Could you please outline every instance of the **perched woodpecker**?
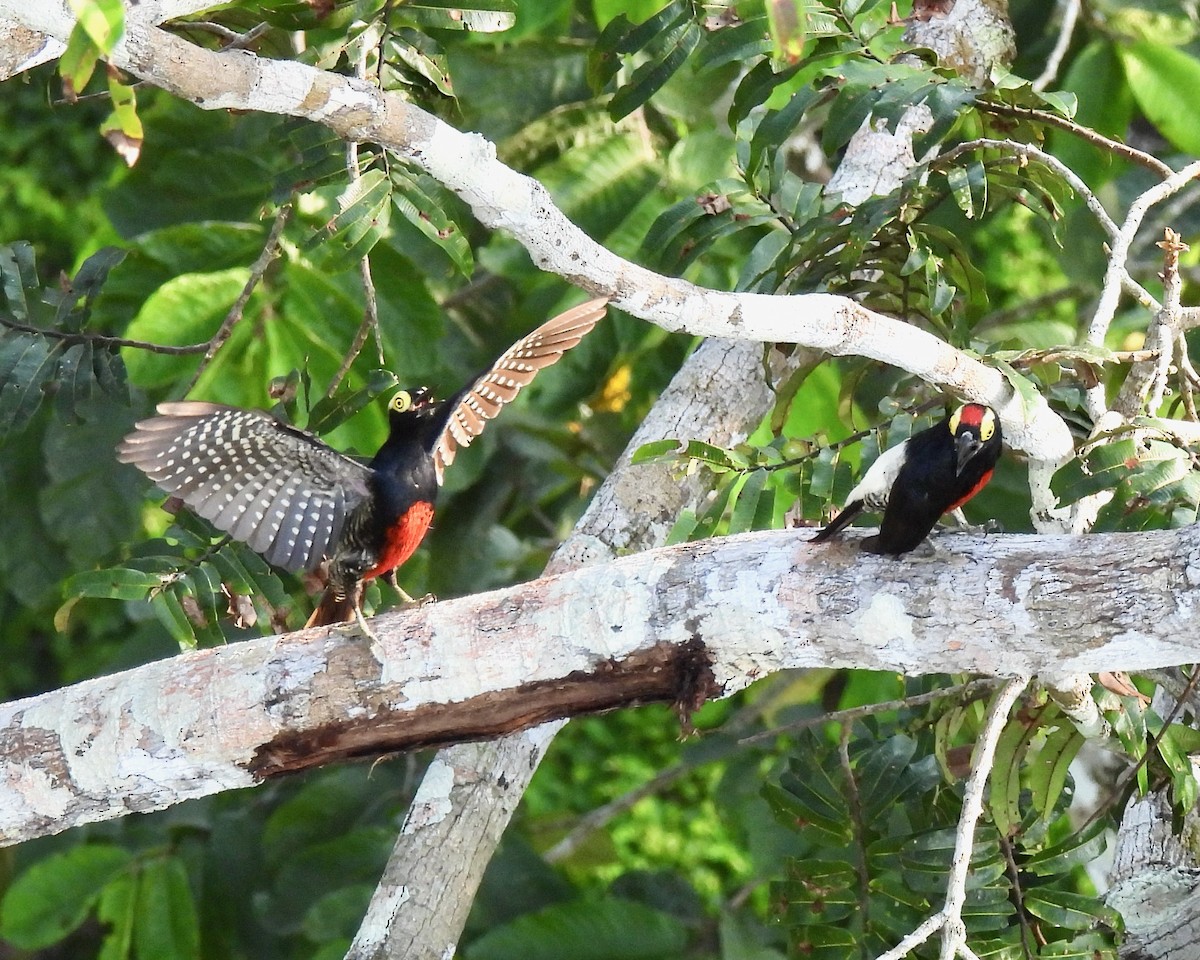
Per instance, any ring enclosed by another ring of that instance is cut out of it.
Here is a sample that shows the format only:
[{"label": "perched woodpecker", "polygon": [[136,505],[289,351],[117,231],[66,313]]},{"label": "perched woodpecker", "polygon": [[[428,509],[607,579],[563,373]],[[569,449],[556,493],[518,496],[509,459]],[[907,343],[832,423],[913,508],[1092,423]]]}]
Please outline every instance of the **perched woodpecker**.
[{"label": "perched woodpecker", "polygon": [[411,556],[428,531],[445,468],[534,376],[580,342],[605,314],[606,300],[597,298],[560,314],[513,345],[486,371],[445,402],[435,402],[426,390],[400,391],[389,401],[389,437],[368,464],[337,452],[311,434],[279,422],[267,412],[199,402],[161,403],[159,416],[139,422],[117,449],[118,460],[136,466],[158,485],[222,531],[250,546],[273,564],[292,572],[325,566],[328,585],[307,626],[317,626],[361,618],[360,601],[364,581],[383,576],[396,586],[393,572]]},{"label": "perched woodpecker", "polygon": [[831,539],[863,511],[884,512],[879,534],[863,540],[861,549],[878,554],[898,555],[911,551],[923,541],[943,514],[954,510],[975,496],[990,480],[1002,448],[1002,435],[998,418],[992,408],[970,402],[957,408],[949,417],[884,452],[873,463],[859,484],[851,491],[841,512],[810,541],[818,544]]}]

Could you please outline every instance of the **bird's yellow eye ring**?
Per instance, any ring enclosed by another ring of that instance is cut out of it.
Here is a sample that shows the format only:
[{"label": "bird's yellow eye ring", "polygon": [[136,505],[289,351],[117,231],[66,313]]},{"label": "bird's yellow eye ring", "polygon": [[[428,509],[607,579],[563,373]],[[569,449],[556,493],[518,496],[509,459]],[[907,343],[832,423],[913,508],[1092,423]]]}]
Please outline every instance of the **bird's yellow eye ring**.
[{"label": "bird's yellow eye ring", "polygon": [[411,394],[407,391],[401,390],[396,393],[389,403],[389,409],[391,412],[402,413],[409,411],[413,405],[413,400]]}]

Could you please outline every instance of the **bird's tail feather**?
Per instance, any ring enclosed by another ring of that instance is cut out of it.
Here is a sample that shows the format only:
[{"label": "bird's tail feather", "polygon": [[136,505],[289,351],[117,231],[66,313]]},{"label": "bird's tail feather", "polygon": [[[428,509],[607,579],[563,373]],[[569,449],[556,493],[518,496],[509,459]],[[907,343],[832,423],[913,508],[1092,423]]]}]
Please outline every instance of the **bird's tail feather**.
[{"label": "bird's tail feather", "polygon": [[829,524],[810,539],[810,543],[821,543],[827,541],[835,536],[848,525],[863,511],[864,505],[863,500],[856,500],[847,504],[843,509]]},{"label": "bird's tail feather", "polygon": [[348,622],[354,619],[354,612],[360,597],[347,595],[339,595],[333,587],[329,587],[324,592],[316,608],[305,625],[306,628],[323,626]]}]

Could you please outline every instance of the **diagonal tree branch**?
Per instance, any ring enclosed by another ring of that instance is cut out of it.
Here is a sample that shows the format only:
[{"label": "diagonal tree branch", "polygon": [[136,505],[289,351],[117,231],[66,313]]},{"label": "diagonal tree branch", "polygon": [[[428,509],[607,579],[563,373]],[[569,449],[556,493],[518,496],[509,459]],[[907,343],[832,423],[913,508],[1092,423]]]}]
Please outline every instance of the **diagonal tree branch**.
[{"label": "diagonal tree branch", "polygon": [[[352,960],[440,956],[444,945],[457,943],[488,861],[549,744],[562,725],[561,720],[487,744],[458,745],[438,754],[426,774],[348,956]],[[742,442],[757,425],[774,396],[765,378],[762,348],[746,342],[708,340],[688,359],[635,434],[571,535],[558,549],[546,572],[563,572],[611,560],[620,551],[643,550],[664,544],[676,518],[684,507],[698,507],[712,488],[712,475],[699,470],[677,480],[663,464],[630,465],[631,456],[642,444],[665,436],[705,438],[722,446]],[[445,849],[457,850],[451,880],[446,877]],[[789,368],[810,359],[802,355],[789,360]]]},{"label": "diagonal tree branch", "polygon": [[[1040,476],[1074,454],[1066,424],[1040,399],[1025,406],[998,372],[921,329],[866,309],[848,298],[821,294],[777,296],[709,291],[677,278],[664,277],[621,258],[593,241],[562,214],[542,185],[497,161],[494,145],[479,135],[459,132],[399,97],[383,93],[367,83],[297,63],[268,60],[243,50],[209,51],[135,18],[108,59],[115,65],[204,108],[248,110],[305,118],[323,124],[343,138],[376,142],[421,167],[465,200],[483,225],[508,232],[527,248],[535,264],[595,293],[609,295],[614,305],[668,330],[735,339],[797,343],[831,354],[864,356],[889,363],[969,399],[990,404],[1000,413],[1008,443],[1034,460],[1035,524],[1044,524],[1053,512],[1053,500]],[[64,7],[0,0],[0,20],[8,19],[62,40],[68,36],[74,19]]]}]

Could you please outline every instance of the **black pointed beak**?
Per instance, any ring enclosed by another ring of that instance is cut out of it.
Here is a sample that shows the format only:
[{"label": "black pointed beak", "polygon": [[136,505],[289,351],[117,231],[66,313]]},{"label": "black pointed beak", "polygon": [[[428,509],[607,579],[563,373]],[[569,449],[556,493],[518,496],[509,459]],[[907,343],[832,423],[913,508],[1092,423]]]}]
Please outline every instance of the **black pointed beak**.
[{"label": "black pointed beak", "polygon": [[961,474],[967,463],[978,453],[982,446],[982,442],[975,436],[968,432],[957,434],[955,439],[956,453],[956,474]]}]

